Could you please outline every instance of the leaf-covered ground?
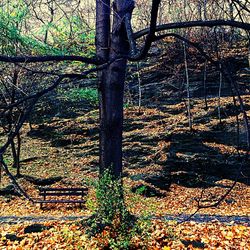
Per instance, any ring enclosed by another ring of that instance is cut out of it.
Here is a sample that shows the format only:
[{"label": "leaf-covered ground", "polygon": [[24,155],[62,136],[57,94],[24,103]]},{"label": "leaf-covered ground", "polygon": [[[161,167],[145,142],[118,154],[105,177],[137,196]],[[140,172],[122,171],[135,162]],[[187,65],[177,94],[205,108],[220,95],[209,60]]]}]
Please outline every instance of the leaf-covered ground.
[{"label": "leaf-covered ground", "polygon": [[[144,226],[148,232],[141,235],[132,235],[130,238],[131,249],[162,249],[166,250],[171,249],[243,249],[241,250],[249,249],[250,243],[249,236],[250,232],[250,228],[244,225],[227,225],[216,222],[199,224],[191,222],[188,222],[178,225],[174,222],[166,222],[159,220],[155,220]],[[78,223],[69,223],[52,222],[43,224],[44,229],[40,232],[33,232],[29,233],[26,229],[29,225],[24,223],[21,225],[1,225],[0,245],[1,249],[104,249],[108,244],[109,234],[108,230],[104,230],[101,234],[95,237],[89,237],[86,233],[84,228]]]},{"label": "leaf-covered ground", "polygon": [[[221,98],[222,106],[221,110],[222,124],[218,120],[217,98],[209,99],[208,107],[205,111],[203,101],[196,99],[192,102],[193,130],[189,132],[185,103],[179,103],[151,108],[142,108],[141,113],[134,107],[125,109],[124,144],[124,182],[127,206],[130,212],[139,216],[162,216],[166,214],[172,214],[177,216],[183,213],[192,215],[197,209],[197,200],[203,205],[211,205],[224,195],[234,182],[236,175],[238,180],[234,188],[219,206],[203,209],[199,212],[203,214],[228,215],[250,215],[249,162],[244,162],[244,156],[247,152],[242,114],[239,114],[240,124],[240,137],[237,138],[236,114],[240,113],[232,105],[232,98]],[[23,129],[22,134],[23,141],[22,154],[22,174],[35,177],[44,178],[59,176],[63,177],[61,181],[54,183],[53,187],[72,187],[89,186],[89,191],[84,209],[72,204],[46,205],[44,209],[30,203],[22,198],[13,196],[0,196],[0,216],[14,215],[19,216],[57,216],[92,215],[96,207],[94,181],[98,177],[98,134],[97,111],[92,111],[77,118],[61,119],[55,118],[48,123],[32,125],[34,129],[30,132],[28,126]],[[215,222],[201,224],[189,222],[178,225],[171,223],[154,220],[147,230],[147,236],[133,236],[134,249],[165,249],[250,249],[249,235],[250,231],[249,225],[222,224]],[[95,249],[103,237],[88,239],[82,227],[74,223],[48,222],[49,228],[40,233],[24,234],[25,224],[19,225],[1,225],[1,249],[82,249]],[[18,182],[32,198],[39,199],[37,186],[31,183],[24,178],[20,178]],[[13,234],[19,237],[16,241],[6,240],[6,234]],[[2,187],[8,186],[9,181],[4,173],[1,183]],[[249,96],[245,96],[246,109],[249,116],[250,104]],[[139,187],[135,193],[130,190]],[[7,162],[11,165],[8,154]],[[15,169],[10,168],[14,174]]]}]

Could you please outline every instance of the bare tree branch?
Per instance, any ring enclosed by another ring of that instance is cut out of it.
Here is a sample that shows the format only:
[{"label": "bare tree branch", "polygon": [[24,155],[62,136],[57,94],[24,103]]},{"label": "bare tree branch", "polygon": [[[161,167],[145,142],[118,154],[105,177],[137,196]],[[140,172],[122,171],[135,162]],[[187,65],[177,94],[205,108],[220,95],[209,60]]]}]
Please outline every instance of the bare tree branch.
[{"label": "bare tree branch", "polygon": [[134,53],[137,51],[136,46],[136,44],[132,35],[132,28],[130,22],[132,21],[128,18],[125,18],[125,24],[127,32],[127,34],[131,49],[132,53],[131,52],[132,56],[128,59],[131,61],[136,61],[141,59],[145,57],[149,50],[155,37],[155,33],[157,30],[157,22],[158,12],[161,1],[162,0],[153,0],[152,5],[151,11],[151,15],[150,26],[148,30],[146,40],[144,45],[142,49],[136,54]]},{"label": "bare tree branch", "polygon": [[[212,20],[202,21],[198,20],[200,21],[191,21],[185,22],[171,23],[160,25],[156,27],[156,31],[161,31],[175,29],[183,28],[198,27],[205,27],[224,26],[228,26],[240,28],[246,30],[250,30],[250,23],[245,23],[236,21],[228,20]],[[144,29],[135,33],[134,35],[134,39],[137,39],[143,36],[148,34],[150,30],[150,28],[145,28],[147,29]]]},{"label": "bare tree branch", "polygon": [[54,56],[49,55],[47,56],[10,56],[0,55],[0,62],[17,63],[29,63],[44,62],[57,61],[55,62],[66,61],[77,61],[86,63],[90,64],[99,65],[102,63],[95,57],[90,58],[79,56],[70,55]]},{"label": "bare tree branch", "polygon": [[232,0],[232,3],[237,4],[244,10],[248,12],[249,13],[250,13],[250,9],[248,8],[246,4],[245,5],[238,0]]},{"label": "bare tree branch", "polygon": [[[57,75],[59,78],[50,86],[32,95],[27,96],[20,100],[14,103],[7,105],[0,105],[0,109],[6,110],[16,107],[22,103],[31,99],[34,99],[39,98],[44,95],[56,88],[61,82],[62,80],[67,78],[70,79],[83,79],[87,77],[90,73],[97,72],[104,69],[113,62],[117,60],[121,59],[121,57],[119,57],[112,60],[109,61],[109,62],[99,66],[95,68],[90,69],[80,74],[76,73],[72,73],[62,74],[63,75],[57,74]],[[35,72],[38,73],[44,74],[46,72]]]}]

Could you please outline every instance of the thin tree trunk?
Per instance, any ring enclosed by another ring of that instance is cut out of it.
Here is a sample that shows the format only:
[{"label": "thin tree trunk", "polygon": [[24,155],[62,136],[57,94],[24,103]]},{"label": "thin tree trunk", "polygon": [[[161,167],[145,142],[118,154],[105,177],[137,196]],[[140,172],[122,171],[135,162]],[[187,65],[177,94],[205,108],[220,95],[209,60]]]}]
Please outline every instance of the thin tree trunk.
[{"label": "thin tree trunk", "polygon": [[248,65],[250,68],[250,38],[249,40],[248,44],[249,42],[248,51]]},{"label": "thin tree trunk", "polygon": [[207,20],[207,0],[205,0],[203,1],[204,15],[204,20]]},{"label": "thin tree trunk", "polygon": [[185,68],[186,82],[187,96],[188,106],[187,104],[188,113],[188,117],[189,129],[192,130],[192,123],[191,110],[190,93],[190,84],[189,79],[188,66],[187,62],[186,47],[185,42],[183,42],[184,50],[184,58]]},{"label": "thin tree trunk", "polygon": [[207,79],[207,59],[205,62],[204,68],[203,83],[204,93],[205,109],[208,109],[207,96],[207,87],[206,83]]},{"label": "thin tree trunk", "polygon": [[[235,31],[234,27],[230,27],[230,39],[229,37],[230,41],[229,39],[230,48],[232,48],[233,44],[234,36],[234,31]],[[233,21],[234,19],[234,9],[233,4],[231,1],[229,4],[229,10],[230,20]]]},{"label": "thin tree trunk", "polygon": [[17,154],[15,145],[14,138],[11,143],[11,149],[12,153],[13,163],[12,167],[15,168],[17,167],[17,162],[18,162],[17,158]]},{"label": "thin tree trunk", "polygon": [[137,66],[137,70],[138,86],[138,106],[139,110],[138,108],[138,113],[141,114],[141,107],[142,93],[141,82],[141,78],[139,70],[139,64],[137,61],[136,66]]},{"label": "thin tree trunk", "polygon": [[219,121],[221,124],[221,97],[222,81],[223,81],[222,77],[221,64],[220,65],[220,71],[219,84],[218,99],[218,113]]},{"label": "thin tree trunk", "polygon": [[2,162],[0,160],[0,188],[2,184]]},{"label": "thin tree trunk", "polygon": [[18,178],[19,177],[21,176],[20,169],[21,165],[20,167],[20,160],[21,144],[21,137],[19,132],[17,135],[17,147],[16,151],[17,155],[17,160],[16,164],[17,170],[16,174]]},{"label": "thin tree trunk", "polygon": [[201,3],[199,0],[197,4],[198,18],[200,20],[202,20],[202,8]]}]

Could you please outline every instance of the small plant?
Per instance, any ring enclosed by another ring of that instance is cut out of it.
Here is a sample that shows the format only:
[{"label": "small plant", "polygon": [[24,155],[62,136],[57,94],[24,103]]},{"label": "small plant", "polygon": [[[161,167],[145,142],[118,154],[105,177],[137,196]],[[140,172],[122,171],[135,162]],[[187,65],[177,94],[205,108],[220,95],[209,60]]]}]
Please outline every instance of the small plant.
[{"label": "small plant", "polygon": [[132,234],[134,226],[135,221],[133,216],[131,216],[126,207],[123,197],[124,196],[123,192],[122,183],[121,179],[116,179],[112,174],[111,170],[106,170],[102,175],[97,184],[96,190],[96,194],[97,204],[96,213],[88,222],[89,229],[88,231],[89,235],[97,238],[102,248],[103,247],[109,247],[109,249],[129,249],[130,241]]},{"label": "small plant", "polygon": [[98,104],[98,94],[96,89],[92,88],[74,88],[76,89],[72,89],[64,93],[64,94],[68,100],[75,101],[79,101],[86,100],[90,105],[97,106]]},{"label": "small plant", "polygon": [[128,103],[126,103],[123,105],[124,109],[128,109],[128,108],[132,107],[132,105]]},{"label": "small plant", "polygon": [[125,203],[124,205],[123,194],[121,179],[115,180],[110,170],[106,170],[103,174],[99,181],[96,193],[96,197],[98,202],[98,209],[105,223],[106,223],[110,224],[114,218],[118,215],[121,216],[125,209]]},{"label": "small plant", "polygon": [[141,186],[136,189],[136,194],[142,195],[147,191],[147,187],[144,185]]}]

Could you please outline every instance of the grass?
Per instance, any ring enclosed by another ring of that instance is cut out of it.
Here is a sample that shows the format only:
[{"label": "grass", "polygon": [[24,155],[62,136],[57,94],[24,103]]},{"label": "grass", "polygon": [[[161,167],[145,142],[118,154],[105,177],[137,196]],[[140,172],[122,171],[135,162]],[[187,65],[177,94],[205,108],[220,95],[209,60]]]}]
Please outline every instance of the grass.
[{"label": "grass", "polygon": [[97,89],[91,88],[74,88],[63,92],[65,98],[70,101],[78,102],[86,100],[90,105],[94,106],[97,106],[98,104],[98,94]]}]

